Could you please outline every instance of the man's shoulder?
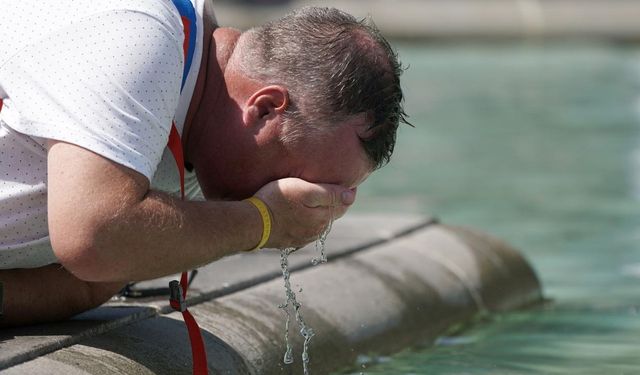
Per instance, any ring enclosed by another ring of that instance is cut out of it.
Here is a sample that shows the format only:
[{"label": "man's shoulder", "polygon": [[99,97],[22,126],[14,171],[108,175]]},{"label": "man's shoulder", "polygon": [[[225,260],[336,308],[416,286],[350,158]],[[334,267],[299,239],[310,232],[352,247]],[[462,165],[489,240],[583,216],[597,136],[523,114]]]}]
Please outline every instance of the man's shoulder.
[{"label": "man's shoulder", "polygon": [[145,15],[158,22],[168,27],[173,32],[182,30],[182,22],[179,13],[173,4],[171,0],[135,0],[137,1],[123,0],[97,1],[92,0],[78,0],[81,4],[80,8],[85,8],[85,11],[79,10],[86,16],[107,13],[120,14],[126,17],[127,14]]}]

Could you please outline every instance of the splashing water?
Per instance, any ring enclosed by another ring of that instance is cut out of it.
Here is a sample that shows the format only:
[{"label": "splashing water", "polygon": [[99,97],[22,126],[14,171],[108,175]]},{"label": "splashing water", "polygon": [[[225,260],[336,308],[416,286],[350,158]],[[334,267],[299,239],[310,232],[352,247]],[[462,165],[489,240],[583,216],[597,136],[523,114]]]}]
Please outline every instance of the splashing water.
[{"label": "splashing water", "polygon": [[[280,249],[280,263],[284,280],[285,292],[286,299],[285,303],[278,306],[279,308],[284,310],[286,315],[285,328],[285,339],[286,349],[283,360],[284,364],[290,364],[294,362],[293,357],[293,350],[290,344],[289,337],[289,332],[291,317],[289,306],[293,306],[296,320],[300,333],[304,339],[302,357],[301,355],[303,365],[304,375],[309,375],[308,364],[310,360],[308,350],[311,339],[315,334],[313,330],[306,324],[300,311],[301,305],[297,300],[296,295],[291,288],[288,256],[297,249],[294,248]],[[331,229],[333,221],[333,213],[332,211],[330,223],[316,241],[315,246],[316,251],[320,250],[320,256],[312,259],[313,266],[327,262],[327,258],[325,252],[325,247],[326,239]]]}]

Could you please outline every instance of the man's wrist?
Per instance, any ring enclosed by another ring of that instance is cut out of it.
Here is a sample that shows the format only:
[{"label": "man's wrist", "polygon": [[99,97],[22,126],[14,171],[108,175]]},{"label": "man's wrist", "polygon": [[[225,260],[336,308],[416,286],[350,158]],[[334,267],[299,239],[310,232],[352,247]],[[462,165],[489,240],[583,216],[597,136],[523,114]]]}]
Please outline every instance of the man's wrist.
[{"label": "man's wrist", "polygon": [[257,246],[249,251],[252,251],[260,249],[268,242],[271,232],[272,223],[271,216],[268,206],[259,198],[254,196],[244,200],[254,205],[253,206],[257,209],[260,214],[262,220],[263,228],[260,241]]}]

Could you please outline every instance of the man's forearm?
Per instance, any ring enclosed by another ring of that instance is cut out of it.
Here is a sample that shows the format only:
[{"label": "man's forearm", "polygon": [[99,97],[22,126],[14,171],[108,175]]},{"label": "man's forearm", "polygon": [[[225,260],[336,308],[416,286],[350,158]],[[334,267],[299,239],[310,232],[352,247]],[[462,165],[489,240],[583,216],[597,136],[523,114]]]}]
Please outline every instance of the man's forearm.
[{"label": "man's forearm", "polygon": [[50,140],[48,147],[48,221],[51,243],[56,256],[64,267],[82,280],[101,282],[143,280],[180,272],[212,261],[232,252],[249,249],[258,243],[262,229],[260,215],[249,202],[184,202],[166,194],[149,190],[149,180],[140,173],[73,144]]},{"label": "man's forearm", "polygon": [[161,192],[150,191],[141,202],[122,209],[96,231],[89,248],[72,251],[69,257],[56,253],[68,269],[77,276],[88,281],[121,281],[149,279],[183,271],[205,264],[237,251],[252,249],[259,241],[262,229],[262,222],[256,209],[247,202],[237,202],[217,201],[197,202],[181,201]]}]

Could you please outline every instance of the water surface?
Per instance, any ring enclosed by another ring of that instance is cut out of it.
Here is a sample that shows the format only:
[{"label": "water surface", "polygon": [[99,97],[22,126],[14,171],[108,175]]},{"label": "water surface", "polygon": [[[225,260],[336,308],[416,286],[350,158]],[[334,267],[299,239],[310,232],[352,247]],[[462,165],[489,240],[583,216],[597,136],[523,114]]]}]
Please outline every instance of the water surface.
[{"label": "water surface", "polygon": [[404,77],[407,110],[416,128],[402,127],[393,163],[370,178],[361,188],[355,210],[434,213],[444,222],[469,225],[501,237],[520,249],[535,267],[543,283],[546,295],[554,301],[544,308],[492,317],[456,334],[386,358],[363,352],[359,363],[345,373],[390,374],[640,374],[640,48],[600,44],[511,44],[477,45],[400,45],[399,51],[405,64],[410,66]]}]

